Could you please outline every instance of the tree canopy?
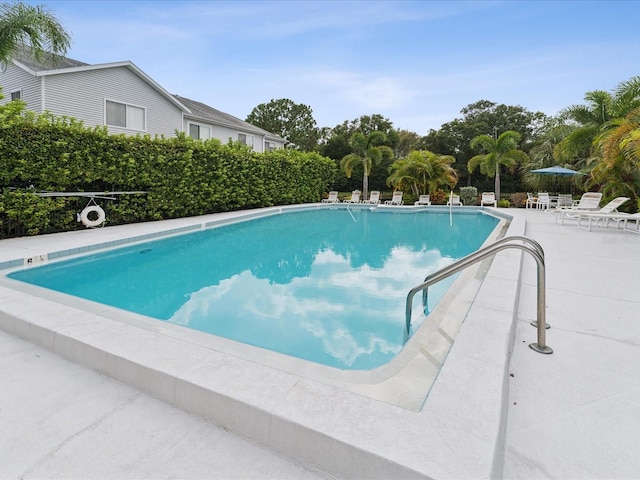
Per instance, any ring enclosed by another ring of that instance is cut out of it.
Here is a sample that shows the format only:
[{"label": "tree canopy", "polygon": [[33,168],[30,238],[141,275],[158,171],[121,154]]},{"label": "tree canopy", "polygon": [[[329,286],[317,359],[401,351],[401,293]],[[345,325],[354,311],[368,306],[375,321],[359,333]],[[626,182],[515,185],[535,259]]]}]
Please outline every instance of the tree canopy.
[{"label": "tree canopy", "polygon": [[285,146],[303,151],[312,151],[316,150],[320,133],[310,107],[303,104],[297,104],[288,99],[273,99],[269,102],[261,104],[254,108],[246,118],[247,122],[270,132],[278,135],[285,139]]},{"label": "tree canopy", "polygon": [[[482,184],[483,180],[467,170],[467,163],[476,153],[471,146],[472,139],[480,135],[494,136],[508,130],[518,132],[521,136],[520,146],[526,153],[548,119],[542,112],[531,112],[520,106],[510,106],[496,103],[486,100],[481,100],[463,108],[461,112],[463,116],[441,126],[440,130],[431,130],[418,144],[418,148],[455,156],[456,160],[454,167],[458,170],[460,179],[466,178],[466,185]],[[508,181],[513,187],[516,183],[516,178],[510,175]]]},{"label": "tree canopy", "polygon": [[320,147],[320,153],[335,160],[339,160],[351,152],[351,148],[349,144],[351,137],[356,133],[360,133],[366,136],[373,132],[377,131],[384,134],[384,140],[383,144],[395,151],[399,143],[399,134],[394,128],[392,122],[388,119],[379,114],[374,114],[370,116],[365,115],[350,121],[346,121],[325,132],[325,141]]}]

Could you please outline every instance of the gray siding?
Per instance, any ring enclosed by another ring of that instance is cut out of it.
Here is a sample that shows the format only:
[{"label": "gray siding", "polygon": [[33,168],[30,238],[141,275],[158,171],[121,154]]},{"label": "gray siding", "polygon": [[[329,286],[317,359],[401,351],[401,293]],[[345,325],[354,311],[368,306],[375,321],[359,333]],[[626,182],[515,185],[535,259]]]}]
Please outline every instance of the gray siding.
[{"label": "gray siding", "polygon": [[182,125],[182,111],[127,67],[122,66],[45,76],[46,93],[44,101],[45,109],[58,116],[68,116],[82,121],[87,126],[105,125],[105,99],[146,108],[146,131],[143,132],[124,128],[108,127],[110,133],[142,134],[147,133],[174,137],[176,130],[180,130]]},{"label": "gray siding", "polygon": [[0,104],[7,104],[11,99],[10,95],[12,91],[20,89],[23,101],[27,103],[27,109],[40,113],[41,111],[41,86],[40,79],[31,75],[20,68],[11,63],[7,65],[7,69],[4,73],[0,73],[0,86],[2,86],[2,93],[5,98],[0,100]]},{"label": "gray siding", "polygon": [[191,123],[210,126],[211,130],[211,137],[219,140],[224,144],[228,143],[230,138],[234,142],[238,140],[238,133],[243,133],[247,135],[252,135],[254,138],[254,143],[253,148],[255,152],[262,153],[264,150],[264,135],[262,135],[229,127],[217,125],[207,122],[202,119],[197,119],[185,118],[183,127],[185,132],[189,133],[188,125]]}]

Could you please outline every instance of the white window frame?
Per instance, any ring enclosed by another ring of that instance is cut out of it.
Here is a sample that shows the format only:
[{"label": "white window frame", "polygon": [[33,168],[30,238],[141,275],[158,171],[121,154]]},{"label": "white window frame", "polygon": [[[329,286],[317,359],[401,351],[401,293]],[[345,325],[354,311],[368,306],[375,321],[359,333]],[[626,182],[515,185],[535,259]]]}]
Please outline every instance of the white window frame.
[{"label": "white window frame", "polygon": [[[115,128],[119,128],[136,131],[147,132],[147,111],[146,107],[125,102],[111,99],[109,98],[105,98],[104,103],[104,124],[111,127]],[[107,103],[109,102],[125,106],[125,126],[115,125],[109,124],[107,121]],[[127,125],[128,121],[128,115],[127,108],[129,107],[139,109],[143,111],[143,122],[142,129],[137,128]]]},{"label": "white window frame", "polygon": [[[191,127],[194,126],[198,127],[199,134],[197,140],[207,140],[212,138],[212,129],[210,125],[202,124],[194,122],[188,122],[187,129],[188,134],[192,139],[191,132]],[[204,137],[202,134],[204,129],[207,133],[208,131],[208,136]]]},{"label": "white window frame", "polygon": [[[23,100],[22,89],[20,88],[21,89],[16,89],[11,91],[9,96],[10,100],[10,101],[19,100]],[[18,94],[18,96],[17,98],[13,98],[14,96],[14,94]]]},{"label": "white window frame", "polygon": [[265,146],[264,151],[268,153],[277,149],[277,145],[275,142],[267,141],[265,139]]},{"label": "white window frame", "polygon": [[[254,148],[255,144],[255,136],[251,134],[249,134],[242,132],[238,132],[237,135],[237,141],[252,148]],[[240,137],[241,135],[245,137],[245,141],[242,141]],[[250,141],[252,143],[249,143],[249,139]]]}]

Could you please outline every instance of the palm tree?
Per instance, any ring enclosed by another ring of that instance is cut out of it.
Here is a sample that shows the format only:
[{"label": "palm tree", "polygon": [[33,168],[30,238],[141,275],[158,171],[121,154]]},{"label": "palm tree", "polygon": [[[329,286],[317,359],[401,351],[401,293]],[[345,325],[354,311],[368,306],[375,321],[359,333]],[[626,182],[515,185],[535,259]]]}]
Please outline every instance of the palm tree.
[{"label": "palm tree", "polygon": [[612,118],[615,101],[614,97],[607,92],[598,90],[586,93],[585,98],[587,105],[574,105],[563,110],[560,114],[561,118],[568,120],[576,126],[572,131],[557,144],[554,150],[554,157],[559,162],[570,163],[583,168],[588,162],[591,157],[593,141],[603,125]]},{"label": "palm tree", "polygon": [[9,62],[16,52],[23,47],[28,47],[33,57],[39,60],[48,54],[53,56],[64,55],[70,46],[70,37],[53,14],[48,11],[42,6],[32,6],[19,2],[14,4],[0,3],[0,62]]},{"label": "palm tree", "polygon": [[457,184],[458,178],[457,171],[450,165],[456,162],[452,155],[440,155],[427,150],[418,151],[413,149],[406,158],[398,160],[391,165],[390,170],[391,174],[386,183],[397,189],[410,190],[416,196],[422,194],[433,193],[441,186],[445,185],[452,188]]},{"label": "palm tree", "polygon": [[628,196],[632,200],[628,206],[635,212],[637,208],[637,200],[640,195],[640,106],[621,119],[615,119],[604,124],[600,132],[594,140],[594,149],[597,159],[591,173],[590,183],[601,186],[603,193],[610,196]]},{"label": "palm tree", "polygon": [[340,168],[345,171],[347,177],[350,178],[354,168],[360,164],[363,168],[363,197],[368,199],[368,178],[374,165],[379,165],[384,158],[393,158],[393,152],[391,148],[383,144],[386,140],[386,135],[382,132],[378,131],[374,131],[365,136],[365,135],[359,132],[354,133],[350,138],[349,143],[352,152],[341,159]]},{"label": "palm tree", "polygon": [[481,146],[487,153],[474,156],[469,161],[467,165],[469,172],[472,172],[479,164],[481,173],[490,177],[495,177],[495,194],[497,199],[500,200],[500,170],[501,166],[509,167],[514,167],[517,163],[527,161],[528,155],[521,150],[517,149],[521,136],[518,132],[512,131],[506,131],[496,138],[488,135],[480,135],[473,138],[470,143],[471,149],[476,149]]},{"label": "palm tree", "polygon": [[576,105],[566,108],[560,113],[561,117],[574,123],[577,127],[559,143],[554,151],[554,156],[558,162],[570,163],[581,168],[594,161],[593,154],[594,139],[598,135],[605,124],[615,119],[623,118],[636,108],[640,107],[640,75],[619,84],[612,94],[608,92],[599,90],[589,92],[585,95],[586,105]]}]

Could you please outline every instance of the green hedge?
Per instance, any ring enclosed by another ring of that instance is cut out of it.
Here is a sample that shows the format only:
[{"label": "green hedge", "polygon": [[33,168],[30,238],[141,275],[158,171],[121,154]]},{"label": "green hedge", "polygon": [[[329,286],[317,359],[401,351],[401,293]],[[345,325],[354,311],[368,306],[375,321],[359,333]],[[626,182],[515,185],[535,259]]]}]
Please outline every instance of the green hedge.
[{"label": "green hedge", "polygon": [[43,198],[30,193],[34,191],[147,191],[142,195],[121,195],[115,200],[97,200],[106,211],[108,224],[112,225],[199,215],[232,210],[319,201],[338,173],[335,162],[318,154],[279,149],[269,153],[256,153],[237,143],[223,144],[216,140],[196,141],[181,134],[176,138],[129,137],[122,135],[108,135],[105,128],[89,129],[73,120],[45,115],[28,115],[0,124],[0,238],[56,232],[85,228],[76,221],[76,214],[86,206],[88,199],[80,197]]}]

